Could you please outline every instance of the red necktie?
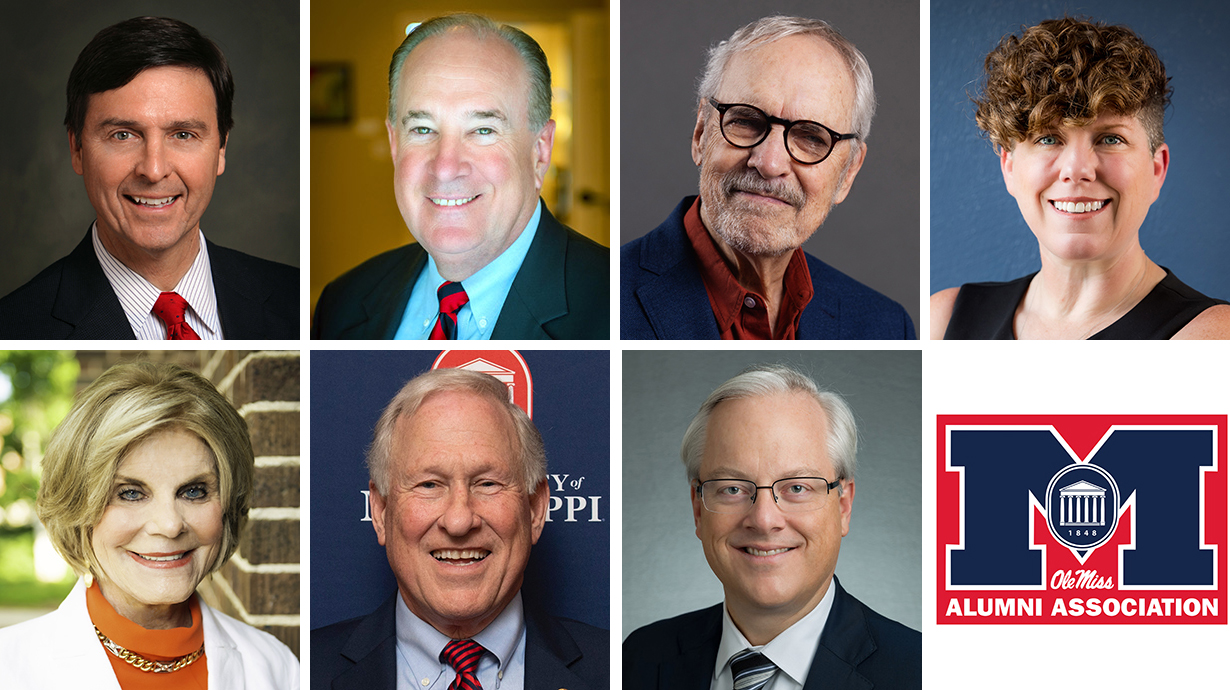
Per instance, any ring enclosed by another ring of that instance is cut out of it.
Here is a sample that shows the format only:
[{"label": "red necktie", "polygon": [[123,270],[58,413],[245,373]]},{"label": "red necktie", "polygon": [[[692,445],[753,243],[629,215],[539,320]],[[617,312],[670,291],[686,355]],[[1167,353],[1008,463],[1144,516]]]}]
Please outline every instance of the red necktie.
[{"label": "red necktie", "polygon": [[451,640],[441,653],[440,657],[457,671],[457,676],[449,686],[448,690],[483,690],[477,678],[477,670],[481,656],[485,650],[482,646],[472,640]]},{"label": "red necktie", "polygon": [[430,335],[429,340],[457,340],[457,322],[459,310],[468,302],[469,298],[461,284],[456,282],[446,281],[439,287],[437,292],[440,305],[439,317]]},{"label": "red necktie", "polygon": [[166,340],[200,340],[199,335],[185,322],[185,311],[188,304],[184,298],[175,292],[162,292],[156,301],[152,312],[165,324],[167,331]]}]

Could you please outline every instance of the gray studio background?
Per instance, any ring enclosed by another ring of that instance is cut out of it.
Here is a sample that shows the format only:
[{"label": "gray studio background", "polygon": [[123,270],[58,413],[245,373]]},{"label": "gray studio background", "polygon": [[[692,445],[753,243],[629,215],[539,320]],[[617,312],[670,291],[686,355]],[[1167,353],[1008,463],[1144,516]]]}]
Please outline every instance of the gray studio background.
[{"label": "gray studio background", "polygon": [[869,137],[867,157],[845,202],[835,207],[822,228],[803,246],[807,252],[901,303],[919,328],[919,111],[919,9],[916,4],[878,0],[840,0],[821,3],[793,0],[768,3],[730,0],[683,0],[667,3],[656,0],[625,0],[621,7],[621,105],[620,109],[621,219],[615,243],[624,244],[651,231],[665,219],[684,196],[698,194],[698,171],[691,159],[690,144],[696,116],[696,88],[708,48],[752,20],[775,13],[820,18],[833,24],[865,54],[872,70],[879,104]]},{"label": "gray studio background", "polygon": [[5,3],[0,30],[0,90],[6,103],[0,112],[0,222],[0,254],[4,262],[0,275],[0,296],[8,294],[78,245],[95,217],[81,178],[72,169],[64,121],[67,79],[78,54],[100,29],[135,16],[166,16],[186,21],[218,44],[229,61],[235,80],[234,123],[227,148],[225,173],[218,177],[213,198],[200,223],[207,237],[218,244],[291,265],[299,265],[299,136],[298,115],[299,1],[214,0],[207,2],[112,0],[101,2],[39,0]]},{"label": "gray studio background", "polygon": [[858,470],[850,534],[843,539],[836,573],[850,593],[880,613],[921,631],[921,353],[917,351],[706,352],[624,351],[623,360],[623,636],[648,623],[713,605],[724,599],[721,585],[710,569],[695,534],[687,478],[678,454],[683,433],[700,404],[716,387],[751,364],[768,362],[794,365],[814,377],[817,382],[843,395],[854,411],[859,428]]},{"label": "gray studio background", "polygon": [[1149,0],[934,0],[931,4],[931,246],[930,288],[933,292],[970,282],[1011,280],[1040,269],[1038,242],[1021,216],[1017,203],[1005,190],[998,158],[975,124],[970,96],[977,92],[986,56],[1006,33],[1019,33],[1022,26],[1069,14],[1128,26],[1156,50],[1166,67],[1174,93],[1164,121],[1164,133],[1171,155],[1167,179],[1140,230],[1140,243],[1152,260],[1173,270],[1183,282],[1210,296],[1230,300],[1230,235],[1222,200],[1230,180],[1225,161],[1230,158],[1230,138],[1224,136],[1230,97],[1230,6],[1220,0],[1186,0],[1180,4]]}]

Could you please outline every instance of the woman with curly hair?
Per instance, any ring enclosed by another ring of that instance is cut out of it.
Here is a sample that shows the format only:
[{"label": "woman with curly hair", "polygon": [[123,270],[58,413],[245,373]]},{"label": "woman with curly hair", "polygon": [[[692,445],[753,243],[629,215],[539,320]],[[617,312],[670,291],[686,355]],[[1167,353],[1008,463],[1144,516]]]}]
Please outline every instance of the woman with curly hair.
[{"label": "woman with curly hair", "polygon": [[957,339],[1230,339],[1230,303],[1204,296],[1149,259],[1140,245],[1139,230],[1166,177],[1170,154],[1163,135],[1163,117],[1170,93],[1165,68],[1155,51],[1130,29],[1066,17],[1047,21],[1004,38],[985,60],[985,84],[976,100],[976,121],[998,153],[1005,184],[1040,246],[1041,271],[1007,283],[972,283],[938,292],[931,299],[931,338]]}]

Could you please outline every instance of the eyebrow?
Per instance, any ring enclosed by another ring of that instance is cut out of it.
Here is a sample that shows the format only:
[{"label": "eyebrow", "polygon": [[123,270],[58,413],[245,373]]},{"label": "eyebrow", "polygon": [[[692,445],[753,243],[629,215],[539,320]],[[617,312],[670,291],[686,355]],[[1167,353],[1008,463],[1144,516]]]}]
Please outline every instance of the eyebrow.
[{"label": "eyebrow", "polygon": [[[219,481],[215,473],[202,473],[179,484],[179,488],[193,484],[200,483],[209,483]],[[142,480],[121,475],[117,475],[115,479],[114,486],[129,484],[139,486],[144,488],[148,488],[148,484]]]},{"label": "eyebrow", "polygon": [[[749,476],[745,471],[727,466],[721,466],[713,469],[711,478],[718,479],[744,479]],[[775,480],[799,477],[823,477],[823,473],[818,472],[815,468],[796,467],[789,470]]]},{"label": "eyebrow", "polygon": [[[192,130],[209,131],[209,125],[204,121],[197,119],[188,119],[184,120],[176,120],[169,123],[165,129],[176,130]],[[120,127],[137,129],[141,128],[142,124],[134,120],[123,119],[119,118],[108,118],[98,123],[99,128],[116,127]]]},{"label": "eyebrow", "polygon": [[[465,119],[470,120],[494,120],[503,123],[507,123],[508,119],[500,110],[473,110],[467,111],[464,115]],[[431,121],[435,119],[429,111],[419,110],[411,110],[406,113],[400,121],[404,125],[413,120],[424,120]]]}]

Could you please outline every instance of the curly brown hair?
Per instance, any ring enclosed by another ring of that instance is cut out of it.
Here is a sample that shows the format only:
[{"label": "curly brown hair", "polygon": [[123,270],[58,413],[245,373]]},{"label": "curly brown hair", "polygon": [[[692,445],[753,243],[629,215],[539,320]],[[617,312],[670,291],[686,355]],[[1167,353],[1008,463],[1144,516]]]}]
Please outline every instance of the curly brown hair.
[{"label": "curly brown hair", "polygon": [[1022,28],[1021,36],[1007,34],[985,60],[986,77],[980,95],[973,99],[977,107],[974,119],[996,147],[1010,149],[1031,135],[1056,124],[1078,127],[1087,125],[1103,114],[1137,115],[1148,135],[1151,152],[1163,143],[1163,117],[1171,92],[1164,66],[1155,51],[1129,28],[1067,17]]}]

